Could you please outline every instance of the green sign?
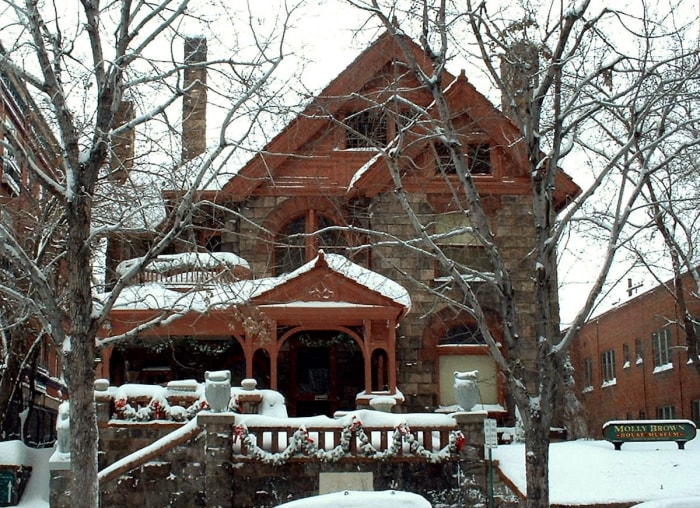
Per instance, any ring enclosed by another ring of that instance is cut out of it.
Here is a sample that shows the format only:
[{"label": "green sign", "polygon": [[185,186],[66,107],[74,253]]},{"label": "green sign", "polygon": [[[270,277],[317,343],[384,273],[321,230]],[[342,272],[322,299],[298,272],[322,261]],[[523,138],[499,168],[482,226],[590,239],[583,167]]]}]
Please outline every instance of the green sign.
[{"label": "green sign", "polygon": [[669,441],[679,442],[679,448],[683,448],[681,444],[693,439],[696,434],[696,428],[693,422],[686,420],[647,420],[643,421],[616,421],[608,422],[603,425],[603,438],[616,444],[616,450],[624,442]]},{"label": "green sign", "polygon": [[0,470],[0,506],[11,506],[16,505],[16,490],[15,484],[16,476],[16,472],[12,470]]}]

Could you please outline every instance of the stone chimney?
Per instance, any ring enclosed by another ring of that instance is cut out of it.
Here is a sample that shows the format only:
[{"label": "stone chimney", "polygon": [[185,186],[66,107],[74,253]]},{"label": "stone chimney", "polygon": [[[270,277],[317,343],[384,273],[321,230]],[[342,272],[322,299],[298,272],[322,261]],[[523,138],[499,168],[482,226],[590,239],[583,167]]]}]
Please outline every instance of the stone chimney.
[{"label": "stone chimney", "polygon": [[[501,105],[503,113],[517,124],[525,126],[530,124],[530,105],[533,99],[534,91],[538,84],[539,58],[537,45],[525,40],[519,40],[511,44],[501,59],[501,78],[506,88],[501,95]],[[532,128],[537,129],[537,125]]]},{"label": "stone chimney", "polygon": [[[123,184],[133,166],[134,156],[135,130],[131,127],[111,137],[110,177],[115,181]],[[115,117],[115,126],[120,127],[133,120],[135,116],[133,101],[121,101]]]},{"label": "stone chimney", "polygon": [[184,95],[182,111],[182,164],[205,152],[206,148],[206,141],[207,71],[205,66],[199,65],[207,61],[207,40],[203,37],[189,37],[185,39],[184,52],[184,88],[189,91]]}]

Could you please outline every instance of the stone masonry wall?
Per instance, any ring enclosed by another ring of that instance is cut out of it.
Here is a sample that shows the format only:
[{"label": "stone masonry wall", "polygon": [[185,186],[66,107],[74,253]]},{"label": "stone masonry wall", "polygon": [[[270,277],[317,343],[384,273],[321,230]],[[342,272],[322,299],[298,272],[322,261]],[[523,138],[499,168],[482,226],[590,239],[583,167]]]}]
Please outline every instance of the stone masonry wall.
[{"label": "stone masonry wall", "polygon": [[[200,435],[101,486],[101,507],[106,508],[131,506],[184,508],[203,507],[272,508],[283,502],[319,494],[319,474],[330,472],[360,472],[373,474],[373,490],[404,490],[422,495],[435,506],[469,506],[484,504],[487,490],[487,466],[484,460],[483,412],[456,414],[457,424],[466,438],[464,448],[453,460],[436,464],[417,458],[402,460],[375,460],[352,458],[330,463],[309,459],[295,459],[275,466],[235,457],[232,448],[236,415],[232,413],[199,413],[198,422],[203,431]],[[100,470],[116,459],[137,451],[174,429],[170,426],[152,422],[127,425],[111,424],[100,428],[101,443]],[[50,508],[67,508],[71,506],[68,491],[71,472],[52,470]]]},{"label": "stone masonry wall", "polygon": [[[404,411],[423,411],[438,406],[438,367],[435,354],[425,352],[428,346],[423,343],[423,335],[430,318],[446,305],[422,287],[434,285],[435,270],[433,260],[408,248],[392,246],[374,246],[371,255],[371,269],[400,283],[410,291],[413,309],[402,321],[397,336],[397,349],[398,387],[406,397]],[[492,225],[500,249],[511,272],[515,289],[522,337],[532,336],[535,305],[531,278],[533,261],[529,256],[534,235],[534,227],[531,216],[532,200],[531,196],[501,196],[495,209]],[[260,227],[271,212],[284,202],[284,197],[262,197],[249,199],[240,210],[248,219],[240,222],[240,229],[237,243],[240,247],[238,254],[250,262],[255,277],[268,276],[270,260],[267,252],[260,244],[261,231]],[[402,239],[416,238],[415,230],[393,194],[387,193],[374,198],[368,210],[371,229],[388,233]],[[424,224],[429,224],[435,213],[427,203],[425,194],[414,194],[408,196]],[[524,361],[534,361],[534,349],[525,345],[522,352]]]},{"label": "stone masonry wall", "polygon": [[[420,411],[437,406],[438,382],[438,368],[433,355],[422,355],[420,351],[429,346],[423,343],[422,337],[430,318],[446,305],[436,297],[425,290],[420,286],[431,286],[435,276],[433,262],[426,256],[417,255],[412,249],[397,247],[375,247],[372,252],[372,269],[399,282],[410,291],[413,305],[411,313],[402,320],[397,340],[398,385],[406,397],[405,409],[409,411]],[[531,217],[531,196],[503,196],[492,220],[492,226],[497,238],[497,243],[513,278],[523,338],[531,335],[534,316],[534,297],[531,279],[532,261],[528,254],[532,247],[534,228]],[[408,218],[393,195],[387,194],[377,198],[371,207],[372,228],[378,231],[385,231],[403,239],[416,238],[416,233]],[[412,206],[417,210],[423,224],[429,224],[434,213],[426,204],[425,196],[415,194],[410,196]],[[524,349],[524,357],[526,361],[534,359],[534,347]]]}]

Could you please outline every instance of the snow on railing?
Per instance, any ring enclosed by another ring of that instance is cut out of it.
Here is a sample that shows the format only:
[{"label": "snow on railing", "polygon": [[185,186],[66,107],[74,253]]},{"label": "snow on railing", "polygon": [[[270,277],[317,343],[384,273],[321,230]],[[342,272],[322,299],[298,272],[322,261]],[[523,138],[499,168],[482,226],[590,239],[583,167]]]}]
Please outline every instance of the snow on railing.
[{"label": "snow on railing", "polygon": [[241,423],[234,427],[233,452],[238,459],[247,459],[275,465],[283,464],[290,460],[319,460],[325,462],[335,462],[344,458],[354,457],[381,460],[400,458],[413,458],[427,460],[433,463],[445,461],[456,457],[464,445],[464,436],[455,424],[447,424],[410,426],[405,422],[394,426],[377,424],[370,426],[364,425],[360,419],[353,415],[350,422],[337,421],[336,426],[305,426],[297,427],[283,423],[272,426],[258,426]]}]

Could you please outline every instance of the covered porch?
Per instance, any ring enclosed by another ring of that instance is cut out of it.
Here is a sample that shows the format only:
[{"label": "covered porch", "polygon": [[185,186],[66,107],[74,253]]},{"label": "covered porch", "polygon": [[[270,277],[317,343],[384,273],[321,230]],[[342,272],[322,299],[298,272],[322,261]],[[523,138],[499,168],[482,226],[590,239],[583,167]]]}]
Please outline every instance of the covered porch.
[{"label": "covered porch", "polygon": [[[177,299],[148,283],[130,287],[112,311],[101,333],[106,346],[101,349],[97,375],[114,383],[164,383],[179,379],[203,380],[205,370],[231,369],[234,384],[245,378],[256,378],[259,387],[277,390],[285,395],[291,417],[333,413],[367,406],[372,398],[379,395],[394,397],[399,404],[402,399],[396,380],[396,330],[400,319],[411,308],[408,293],[399,285],[340,256],[320,254],[316,259],[289,274],[275,278],[236,281],[183,292],[179,287]],[[138,329],[139,333],[128,339],[115,340]]]}]

